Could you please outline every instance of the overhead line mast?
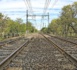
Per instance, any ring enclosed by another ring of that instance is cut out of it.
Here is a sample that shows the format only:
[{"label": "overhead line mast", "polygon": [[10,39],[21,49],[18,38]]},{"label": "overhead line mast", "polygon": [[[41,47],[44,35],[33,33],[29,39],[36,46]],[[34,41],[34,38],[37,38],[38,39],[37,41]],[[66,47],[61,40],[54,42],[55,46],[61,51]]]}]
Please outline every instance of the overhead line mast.
[{"label": "overhead line mast", "polygon": [[[46,12],[48,8],[51,1],[52,0],[45,0],[45,4],[43,14],[46,14]],[[59,0],[55,0],[55,1],[52,5],[53,8],[54,6],[57,2]],[[48,14],[48,25],[49,23],[49,12]],[[41,21],[44,19],[43,15]]]},{"label": "overhead line mast", "polygon": [[30,0],[23,0],[27,8],[26,15],[26,33],[30,32],[27,30],[29,29],[28,24],[28,15],[29,17],[28,12],[31,12],[31,14],[34,14],[32,8],[32,6]]},{"label": "overhead line mast", "polygon": [[[45,3],[43,13],[42,15],[44,15],[45,15],[48,8],[51,1],[52,0],[45,0]],[[49,23],[49,13],[47,14],[48,16],[48,25]],[[44,18],[44,16],[42,16],[42,17],[41,22]]]},{"label": "overhead line mast", "polygon": [[[43,17],[46,16],[48,17],[48,25],[49,23],[49,12],[47,15],[46,12],[47,10],[51,1],[52,0],[45,0],[45,4],[43,14],[41,15],[34,15],[32,7],[30,0],[25,0],[27,1],[24,0],[26,7],[27,5],[27,9],[26,20],[27,24],[28,22],[28,17],[30,16],[31,17],[38,16],[42,16],[42,21],[43,19]],[[29,14],[28,13],[28,9],[32,14],[31,15]],[[56,4],[54,3],[52,6],[54,6]],[[59,1],[57,0],[54,2]],[[45,14],[46,14],[46,15],[45,16]]]}]

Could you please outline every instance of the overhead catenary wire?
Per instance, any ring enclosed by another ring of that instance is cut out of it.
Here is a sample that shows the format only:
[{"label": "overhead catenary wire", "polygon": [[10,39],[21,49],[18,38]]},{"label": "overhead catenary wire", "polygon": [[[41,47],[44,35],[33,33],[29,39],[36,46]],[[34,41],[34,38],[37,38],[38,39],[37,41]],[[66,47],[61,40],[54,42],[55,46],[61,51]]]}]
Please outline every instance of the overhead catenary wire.
[{"label": "overhead catenary wire", "polygon": [[27,9],[29,9],[28,5],[25,0],[23,0],[25,5]]},{"label": "overhead catenary wire", "polygon": [[58,1],[59,0],[54,0],[56,1],[52,4],[52,8],[55,6]]},{"label": "overhead catenary wire", "polygon": [[[45,0],[45,3],[43,13],[42,15],[47,14],[46,13],[46,12],[48,8],[51,1],[52,0]],[[43,16],[42,17],[42,21],[44,19]]]},{"label": "overhead catenary wire", "polygon": [[[30,5],[31,14],[35,15],[34,14],[34,12],[32,7],[31,0],[27,0],[29,7]],[[34,16],[32,16],[33,21],[34,20]]]},{"label": "overhead catenary wire", "polygon": [[[51,0],[45,0],[45,2],[43,14],[45,14],[51,2]],[[53,3],[51,8],[53,8],[58,1],[59,0],[55,0],[54,3]]]},{"label": "overhead catenary wire", "polygon": [[[51,0],[45,0],[45,3],[44,8],[41,21],[44,20],[44,16],[43,15],[45,15],[48,8],[50,4]],[[49,17],[49,13],[48,16]],[[48,18],[48,19],[49,19],[50,18]],[[49,21],[48,22],[49,24]]]},{"label": "overhead catenary wire", "polygon": [[[22,0],[24,1],[27,8],[27,9],[31,11],[31,13],[33,13],[32,4],[31,6],[31,1],[29,0]],[[52,0],[45,0],[45,2],[43,14],[45,14],[49,5],[51,1]],[[54,6],[58,0],[55,0],[55,1],[52,6],[53,8]]]},{"label": "overhead catenary wire", "polygon": [[[51,1],[52,0],[45,0],[45,4],[43,14],[46,14],[46,12],[48,8]],[[55,0],[54,3],[53,3],[51,8],[53,8],[58,1],[59,0]],[[45,19],[44,18],[43,15],[41,21]]]},{"label": "overhead catenary wire", "polygon": [[[51,2],[51,0],[45,0],[44,11],[43,9],[42,18],[43,21],[44,17],[43,15],[45,15],[48,9]],[[34,12],[31,4],[31,0],[24,0],[25,4],[27,7],[29,11],[30,12],[32,12],[30,13],[34,15]],[[53,8],[54,6],[57,2],[59,0],[55,0],[53,4],[52,5]],[[32,17],[34,17],[33,15]]]},{"label": "overhead catenary wire", "polygon": [[[45,4],[43,14],[45,14],[51,2],[51,0],[45,0]],[[55,0],[55,2],[53,3],[51,8],[55,7],[54,6],[58,1],[59,0]]]},{"label": "overhead catenary wire", "polygon": [[48,1],[49,0],[46,0],[45,3],[44,9],[43,13],[44,13],[47,7]]},{"label": "overhead catenary wire", "polygon": [[[31,0],[24,0],[25,4],[27,8],[27,11],[28,11],[27,15],[28,15],[29,18],[29,14],[31,14],[34,15],[34,12],[32,8]],[[32,19],[34,19],[34,16],[32,16]],[[28,14],[28,13],[30,13]]]},{"label": "overhead catenary wire", "polygon": [[43,14],[45,14],[48,8],[51,1],[52,0],[45,0],[45,2]]},{"label": "overhead catenary wire", "polygon": [[33,13],[34,13],[32,7],[31,1],[29,0],[28,1],[28,2]]},{"label": "overhead catenary wire", "polygon": [[31,14],[34,14],[32,7],[30,0],[26,0],[27,3],[29,7]]},{"label": "overhead catenary wire", "polygon": [[30,0],[23,0],[26,6],[27,10],[33,14],[33,11],[32,6]]}]

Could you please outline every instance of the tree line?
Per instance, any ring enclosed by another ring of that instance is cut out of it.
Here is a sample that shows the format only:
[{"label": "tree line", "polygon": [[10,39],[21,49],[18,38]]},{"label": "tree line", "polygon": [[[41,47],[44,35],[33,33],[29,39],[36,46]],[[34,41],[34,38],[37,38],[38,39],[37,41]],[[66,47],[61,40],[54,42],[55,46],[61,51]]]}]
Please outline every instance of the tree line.
[{"label": "tree line", "polygon": [[60,18],[54,19],[52,20],[50,24],[49,24],[47,28],[45,27],[40,30],[45,33],[50,33],[61,36],[66,36],[64,37],[71,36],[76,36],[77,34],[77,2],[75,2],[71,5],[68,5],[63,7],[61,11],[61,13],[59,17]]},{"label": "tree line", "polygon": [[29,22],[26,24],[22,22],[24,21],[20,18],[17,18],[15,21],[8,17],[3,15],[4,14],[0,13],[0,39],[11,37],[22,35],[24,35],[26,33],[27,25],[28,24],[29,29],[28,29],[30,33],[36,32],[38,30],[31,24],[33,23]]}]

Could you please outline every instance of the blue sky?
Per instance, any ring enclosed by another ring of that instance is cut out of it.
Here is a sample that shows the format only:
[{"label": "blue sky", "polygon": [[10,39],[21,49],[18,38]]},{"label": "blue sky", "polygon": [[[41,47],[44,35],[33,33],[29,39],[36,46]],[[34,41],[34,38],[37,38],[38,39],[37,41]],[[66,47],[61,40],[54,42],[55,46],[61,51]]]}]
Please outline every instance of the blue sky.
[{"label": "blue sky", "polygon": [[[16,18],[22,18],[25,23],[26,21],[26,16],[25,18],[27,8],[23,0],[0,0],[0,12],[14,20],[16,20]],[[51,0],[51,2],[46,12],[47,14],[49,11],[50,17],[50,23],[52,19],[57,18],[59,17],[61,10],[62,7],[69,4],[73,4],[72,3],[77,1],[77,0],[56,0]],[[33,10],[35,15],[39,15],[37,14],[42,15],[44,8],[45,0],[30,0],[32,5]],[[42,28],[43,25],[46,26],[48,25],[47,20],[41,21],[41,17],[36,17],[32,18],[37,20],[36,21],[34,20],[29,20],[34,24],[32,25],[37,26],[35,27],[39,29]],[[30,16],[29,19],[32,19]],[[57,1],[56,4],[55,1],[56,1]],[[55,3],[54,7],[53,5]],[[47,19],[47,18],[48,17],[44,18]],[[31,14],[30,12],[29,14]]]}]

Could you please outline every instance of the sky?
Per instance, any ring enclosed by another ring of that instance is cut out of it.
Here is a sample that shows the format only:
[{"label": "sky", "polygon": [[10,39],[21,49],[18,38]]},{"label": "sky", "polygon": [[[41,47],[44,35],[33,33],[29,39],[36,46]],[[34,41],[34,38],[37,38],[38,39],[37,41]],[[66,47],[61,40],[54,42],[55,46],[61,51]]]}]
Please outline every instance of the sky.
[{"label": "sky", "polygon": [[[0,0],[0,12],[4,14],[6,16],[10,17],[11,19],[16,20],[18,18],[24,19],[23,20],[23,22],[26,22],[26,14],[27,6],[24,2],[24,0]],[[77,2],[77,0],[51,0],[51,1],[47,10],[45,14],[44,15],[47,15],[49,12],[50,17],[49,18],[49,22],[50,22],[54,19],[59,17],[61,12],[61,9],[64,8],[62,7],[70,4],[74,4],[72,3]],[[46,0],[30,0],[32,6],[33,14],[36,15],[43,15],[44,7],[45,3]],[[48,23],[48,17],[44,17],[44,20],[40,20],[42,19],[42,16],[37,16],[35,17],[30,17],[28,18],[30,22],[32,22],[34,26],[38,29],[40,29],[44,26],[47,27]],[[29,11],[29,15],[32,15],[32,12]]]}]

